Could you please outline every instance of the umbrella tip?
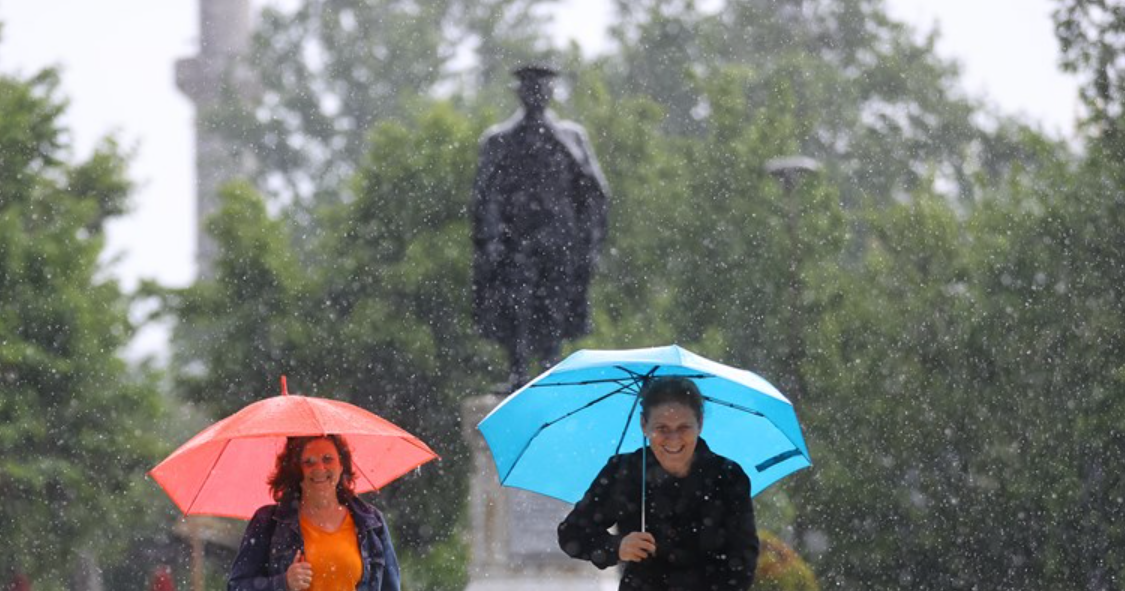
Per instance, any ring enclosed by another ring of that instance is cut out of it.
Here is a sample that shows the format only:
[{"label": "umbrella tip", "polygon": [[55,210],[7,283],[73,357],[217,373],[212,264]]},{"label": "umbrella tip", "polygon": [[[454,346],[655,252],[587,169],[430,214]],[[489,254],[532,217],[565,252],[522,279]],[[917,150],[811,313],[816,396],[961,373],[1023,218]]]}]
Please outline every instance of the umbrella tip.
[{"label": "umbrella tip", "polygon": [[284,397],[289,395],[287,388],[286,376],[282,375],[280,379],[281,389],[281,393]]}]

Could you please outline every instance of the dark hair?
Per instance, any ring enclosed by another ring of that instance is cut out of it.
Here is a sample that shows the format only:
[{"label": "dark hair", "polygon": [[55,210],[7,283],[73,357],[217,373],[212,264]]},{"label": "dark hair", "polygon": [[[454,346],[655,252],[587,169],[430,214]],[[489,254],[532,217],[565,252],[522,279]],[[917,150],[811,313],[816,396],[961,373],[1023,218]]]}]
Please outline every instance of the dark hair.
[{"label": "dark hair", "polygon": [[651,410],[661,405],[672,403],[684,405],[692,411],[698,421],[702,424],[703,414],[703,397],[697,385],[690,378],[674,376],[667,376],[648,379],[639,392],[642,419],[647,422],[650,417]]},{"label": "dark hair", "polygon": [[340,503],[346,503],[356,496],[354,489],[354,475],[351,450],[343,436],[336,434],[296,437],[288,437],[284,449],[277,457],[275,470],[268,481],[273,499],[279,502],[288,497],[290,501],[299,499],[301,492],[300,484],[303,478],[303,474],[300,463],[303,451],[307,444],[315,440],[326,439],[332,442],[336,448],[341,468],[341,475],[337,488],[337,498]]}]

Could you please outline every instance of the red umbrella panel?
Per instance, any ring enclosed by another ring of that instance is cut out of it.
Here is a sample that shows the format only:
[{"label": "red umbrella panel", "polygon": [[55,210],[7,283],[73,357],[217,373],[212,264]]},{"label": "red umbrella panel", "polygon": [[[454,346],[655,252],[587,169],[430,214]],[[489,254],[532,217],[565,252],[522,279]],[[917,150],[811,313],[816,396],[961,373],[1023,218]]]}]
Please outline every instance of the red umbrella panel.
[{"label": "red umbrella panel", "polygon": [[288,436],[343,435],[352,451],[356,493],[377,490],[417,467],[438,457],[424,442],[392,423],[366,410],[341,401],[286,394],[283,380],[283,394],[253,403],[200,432],[148,472],[185,515],[204,515],[249,519],[259,507],[273,502],[267,483]]}]

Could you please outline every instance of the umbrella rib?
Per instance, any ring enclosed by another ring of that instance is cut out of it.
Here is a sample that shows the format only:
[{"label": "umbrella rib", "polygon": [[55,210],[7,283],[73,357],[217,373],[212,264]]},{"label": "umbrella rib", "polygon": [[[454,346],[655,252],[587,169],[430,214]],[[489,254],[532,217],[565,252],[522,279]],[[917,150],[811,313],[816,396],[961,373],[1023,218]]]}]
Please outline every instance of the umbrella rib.
[{"label": "umbrella rib", "polygon": [[196,491],[192,499],[187,508],[184,512],[185,516],[190,514],[190,512],[202,491],[209,481],[214,472],[215,467],[230,443],[231,439],[226,439],[223,443],[222,447],[216,455],[211,465],[207,471],[207,476]]},{"label": "umbrella rib", "polygon": [[[640,401],[640,388],[638,388],[634,399],[633,405],[626,417],[626,420],[615,450],[615,455],[619,454],[634,413]],[[632,372],[626,368],[618,367],[622,370],[631,373],[634,377],[631,386],[635,386],[639,383],[649,379],[657,370],[660,366],[655,364],[646,374],[642,375],[636,372]],[[644,443],[642,439],[642,448]]]},{"label": "umbrella rib", "polygon": [[[528,388],[537,388],[563,386],[581,386],[604,383],[620,383],[624,381],[622,378],[605,378],[570,382],[536,383],[528,386]],[[623,371],[629,373],[631,377],[626,379],[631,380],[635,383],[636,381],[651,377],[651,373],[641,374],[632,370],[619,366],[614,366]],[[694,379],[702,379],[716,377],[709,374],[671,374],[663,377],[680,377]]]},{"label": "umbrella rib", "polygon": [[353,468],[361,474],[373,488],[373,490],[378,491],[381,487],[377,486],[374,480],[372,480],[362,468],[359,462],[353,462]]},{"label": "umbrella rib", "polygon": [[[501,484],[504,484],[519,461],[526,452],[530,445],[538,436],[542,432],[547,428],[556,423],[561,421],[606,399],[627,390],[632,386],[636,385],[637,379],[628,379],[628,383],[624,383],[618,388],[593,400],[578,408],[569,412],[564,415],[540,425],[534,434],[528,438],[521,449],[512,462],[509,468],[500,480]],[[601,382],[616,382],[620,383],[625,380],[620,379],[614,380],[601,380]]]},{"label": "umbrella rib", "polygon": [[575,382],[536,383],[528,386],[530,388],[552,387],[561,386],[581,386],[605,383],[621,383],[627,380],[632,380],[632,378],[607,378],[603,379],[586,380]]},{"label": "umbrella rib", "polygon": [[440,460],[442,457],[422,441],[413,436],[409,438],[398,437],[399,441],[406,443],[412,446],[416,449],[430,456],[419,462],[414,466],[408,470],[417,468],[427,463],[436,459]]},{"label": "umbrella rib", "polygon": [[764,417],[764,414],[759,411],[727,401],[718,399],[708,396],[703,396],[703,400],[719,405],[724,406],[752,414],[760,417]]},{"label": "umbrella rib", "polygon": [[[796,449],[780,454],[762,464],[768,464],[763,468],[761,463],[754,468],[759,472],[796,455],[805,456],[804,452],[800,451],[800,446],[790,438],[788,434],[782,431],[782,433],[790,443],[794,445]],[[764,418],[770,420],[762,412],[740,405],[732,403],[728,401],[716,399],[705,395],[703,399],[718,405],[725,406]]]},{"label": "umbrella rib", "polygon": [[441,459],[441,456],[438,454],[426,444],[422,441],[413,436],[410,438],[399,437],[400,440],[414,447],[420,451],[431,455],[431,458],[425,462],[427,462],[433,459]]},{"label": "umbrella rib", "polygon": [[620,453],[620,451],[633,416],[640,399],[640,396],[635,396],[633,405],[628,413],[624,427],[618,441],[615,451],[615,455]]},{"label": "umbrella rib", "polygon": [[305,408],[311,416],[314,422],[322,434],[328,434],[323,422],[315,407],[312,405],[306,397],[302,397],[301,400],[304,404]]},{"label": "umbrella rib", "polygon": [[[399,440],[414,446],[421,451],[427,452],[428,456],[414,464],[409,466],[397,473],[389,472],[393,477],[389,479],[380,486],[375,486],[375,481],[370,478],[366,473],[361,470],[360,471],[364,478],[375,487],[373,491],[380,491],[385,486],[389,484],[401,476],[412,470],[417,470],[423,465],[436,459],[441,459],[438,455],[427,447],[419,447],[415,442],[402,439]],[[355,468],[359,468],[358,463]]]},{"label": "umbrella rib", "polygon": [[629,384],[624,384],[619,388],[593,400],[582,406],[565,414],[545,423],[540,427],[540,431],[572,416],[577,413],[590,407],[602,401],[629,389],[629,387],[636,384],[631,383]]}]

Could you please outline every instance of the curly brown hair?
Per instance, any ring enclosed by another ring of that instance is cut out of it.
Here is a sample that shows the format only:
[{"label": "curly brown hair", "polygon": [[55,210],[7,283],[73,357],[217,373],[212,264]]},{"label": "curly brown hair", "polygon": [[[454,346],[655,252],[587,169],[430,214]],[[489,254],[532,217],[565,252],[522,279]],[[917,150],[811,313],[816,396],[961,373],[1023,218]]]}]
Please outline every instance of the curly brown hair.
[{"label": "curly brown hair", "polygon": [[356,496],[354,489],[354,474],[351,449],[343,435],[334,434],[301,437],[288,437],[284,449],[277,457],[275,469],[268,482],[274,500],[280,502],[284,499],[299,500],[301,493],[300,484],[303,478],[303,474],[300,463],[302,454],[306,445],[314,440],[325,439],[331,441],[337,450],[341,467],[341,476],[336,490],[338,502],[345,504]]}]

